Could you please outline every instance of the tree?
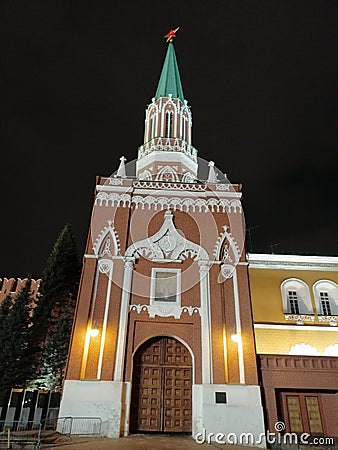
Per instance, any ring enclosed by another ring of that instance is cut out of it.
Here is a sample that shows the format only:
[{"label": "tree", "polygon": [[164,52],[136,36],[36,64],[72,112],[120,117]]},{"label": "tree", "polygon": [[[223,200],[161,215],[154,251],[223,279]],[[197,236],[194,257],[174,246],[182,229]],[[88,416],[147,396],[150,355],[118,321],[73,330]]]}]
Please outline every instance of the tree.
[{"label": "tree", "polygon": [[63,311],[64,306],[68,304],[70,297],[74,308],[77,292],[80,273],[80,265],[77,252],[75,237],[70,224],[67,223],[59,235],[49,256],[44,270],[42,274],[42,282],[38,304],[34,312],[34,316],[33,320],[35,337],[38,342],[43,345],[49,333],[55,329],[57,319]]},{"label": "tree", "polygon": [[37,364],[37,350],[34,344],[31,330],[32,314],[34,305],[30,293],[31,277],[29,276],[24,286],[13,301],[9,296],[5,299],[0,308],[0,389],[6,389],[18,387],[26,387],[30,380],[34,378],[36,374]]},{"label": "tree", "polygon": [[47,260],[46,266],[42,274],[42,280],[39,299],[33,315],[33,332],[35,344],[40,346],[40,373],[32,385],[36,387],[43,387],[49,389],[60,388],[62,384],[64,371],[66,363],[76,299],[81,268],[77,254],[75,237],[70,224],[66,224],[59,235]]},{"label": "tree", "polygon": [[42,359],[41,368],[41,375],[34,383],[36,387],[51,390],[61,390],[64,376],[64,370],[66,365],[73,320],[73,311],[71,302],[71,298],[70,301],[65,307],[63,311],[57,320],[55,330],[51,335],[45,346]]}]

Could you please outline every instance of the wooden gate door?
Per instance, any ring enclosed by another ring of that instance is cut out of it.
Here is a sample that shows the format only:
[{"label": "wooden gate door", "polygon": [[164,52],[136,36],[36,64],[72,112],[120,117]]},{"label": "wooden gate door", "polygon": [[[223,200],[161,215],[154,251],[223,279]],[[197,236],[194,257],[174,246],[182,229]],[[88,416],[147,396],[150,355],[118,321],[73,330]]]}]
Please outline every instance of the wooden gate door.
[{"label": "wooden gate door", "polygon": [[183,432],[191,432],[192,403],[191,399],[192,377],[192,362],[190,354],[186,347],[174,338],[164,337],[158,337],[146,342],[136,353],[134,357],[131,411],[131,431]]}]

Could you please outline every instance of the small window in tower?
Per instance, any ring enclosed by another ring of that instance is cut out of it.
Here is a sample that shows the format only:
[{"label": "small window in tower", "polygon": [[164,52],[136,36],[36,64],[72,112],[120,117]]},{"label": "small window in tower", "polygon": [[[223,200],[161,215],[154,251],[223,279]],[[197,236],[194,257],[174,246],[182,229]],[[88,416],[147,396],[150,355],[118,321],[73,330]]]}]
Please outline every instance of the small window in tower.
[{"label": "small window in tower", "polygon": [[155,301],[168,302],[176,302],[177,298],[177,272],[164,272],[156,272],[155,285]]},{"label": "small window in tower", "polygon": [[151,116],[151,132],[150,139],[153,139],[155,136],[155,116],[153,116],[155,115]]},{"label": "small window in tower", "polygon": [[331,316],[331,308],[330,304],[329,293],[327,292],[320,292],[320,299],[322,314],[326,316]]},{"label": "small window in tower", "polygon": [[299,314],[299,306],[297,292],[295,291],[288,291],[288,298],[290,309],[290,313],[293,314]]},{"label": "small window in tower", "polygon": [[187,140],[186,137],[186,135],[187,121],[186,117],[183,116],[183,125],[182,134],[182,138],[185,142]]},{"label": "small window in tower", "polygon": [[172,138],[172,121],[173,115],[172,111],[168,111],[166,114],[166,136],[170,138],[171,136]]}]

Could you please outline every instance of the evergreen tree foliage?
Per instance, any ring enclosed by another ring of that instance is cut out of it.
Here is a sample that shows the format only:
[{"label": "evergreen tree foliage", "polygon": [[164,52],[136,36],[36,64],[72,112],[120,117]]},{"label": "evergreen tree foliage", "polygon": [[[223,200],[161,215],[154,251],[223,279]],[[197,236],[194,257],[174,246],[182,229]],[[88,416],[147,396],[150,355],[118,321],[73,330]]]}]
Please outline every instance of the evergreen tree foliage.
[{"label": "evergreen tree foliage", "polygon": [[33,302],[30,292],[31,280],[30,276],[22,289],[13,301],[8,297],[5,299],[0,308],[0,389],[6,389],[18,387],[26,387],[29,381],[35,377],[36,373],[36,348],[34,344],[31,329]]},{"label": "evergreen tree foliage", "polygon": [[71,298],[69,304],[65,305],[63,312],[60,315],[57,320],[55,330],[50,336],[44,348],[41,369],[41,376],[34,382],[35,387],[50,390],[61,390],[63,381],[65,368],[67,360],[69,346],[73,320],[73,310],[71,302]]},{"label": "evergreen tree foliage", "polygon": [[70,298],[72,299],[74,307],[77,293],[80,273],[80,265],[77,252],[75,237],[70,224],[67,223],[59,235],[49,256],[44,270],[42,274],[42,281],[40,291],[40,295],[37,307],[34,313],[34,329],[36,340],[43,346],[48,334],[55,329],[57,319],[63,311],[64,306],[68,304]]}]

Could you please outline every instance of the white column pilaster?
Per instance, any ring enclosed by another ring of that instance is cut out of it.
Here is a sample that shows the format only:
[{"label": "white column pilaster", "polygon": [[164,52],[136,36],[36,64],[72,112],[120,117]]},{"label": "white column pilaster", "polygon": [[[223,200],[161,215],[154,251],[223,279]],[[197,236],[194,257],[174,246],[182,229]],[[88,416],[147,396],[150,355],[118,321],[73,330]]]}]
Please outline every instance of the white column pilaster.
[{"label": "white column pilaster", "polygon": [[200,281],[200,290],[201,312],[201,329],[202,351],[202,384],[209,384],[213,382],[212,371],[212,353],[211,330],[210,298],[209,268],[209,262],[205,261],[199,261]]},{"label": "white column pilaster", "polygon": [[126,341],[127,328],[128,324],[128,319],[130,298],[132,278],[133,270],[134,258],[127,257],[125,260],[123,282],[121,299],[120,314],[118,333],[115,361],[114,376],[114,381],[123,381],[123,370],[125,357]]}]

